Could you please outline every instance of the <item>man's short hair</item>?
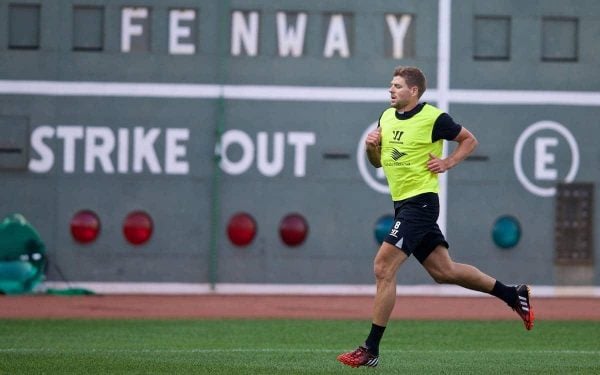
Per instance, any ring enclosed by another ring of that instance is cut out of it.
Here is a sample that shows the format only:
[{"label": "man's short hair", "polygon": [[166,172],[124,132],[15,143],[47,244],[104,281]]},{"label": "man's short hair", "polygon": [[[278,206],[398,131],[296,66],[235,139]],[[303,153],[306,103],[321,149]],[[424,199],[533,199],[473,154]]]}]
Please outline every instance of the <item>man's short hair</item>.
[{"label": "man's short hair", "polygon": [[426,90],[426,79],[424,74],[419,68],[410,66],[399,66],[394,69],[393,76],[399,76],[403,78],[408,86],[408,87],[412,87],[417,86],[419,94],[418,95],[419,99],[423,95]]}]

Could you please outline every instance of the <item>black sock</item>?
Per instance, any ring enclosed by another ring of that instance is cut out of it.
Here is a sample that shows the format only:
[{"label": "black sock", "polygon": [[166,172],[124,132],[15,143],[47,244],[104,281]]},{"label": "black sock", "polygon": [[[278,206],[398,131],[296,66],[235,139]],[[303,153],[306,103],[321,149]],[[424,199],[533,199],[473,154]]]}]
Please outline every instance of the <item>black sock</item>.
[{"label": "black sock", "polygon": [[516,288],[513,286],[507,286],[497,280],[496,280],[495,284],[490,294],[504,301],[510,306],[514,306],[518,297],[516,292]]},{"label": "black sock", "polygon": [[379,354],[379,344],[384,332],[386,327],[377,325],[373,323],[368,337],[366,340],[365,345],[369,352],[370,353],[376,356],[380,355]]}]

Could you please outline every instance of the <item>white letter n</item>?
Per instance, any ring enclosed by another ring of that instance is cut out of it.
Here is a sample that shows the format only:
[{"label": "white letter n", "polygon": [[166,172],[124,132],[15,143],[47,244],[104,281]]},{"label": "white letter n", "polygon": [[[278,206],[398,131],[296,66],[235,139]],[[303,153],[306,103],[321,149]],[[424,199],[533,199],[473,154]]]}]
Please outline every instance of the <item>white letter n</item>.
[{"label": "white letter n", "polygon": [[259,20],[258,12],[254,11],[248,13],[248,24],[242,11],[234,11],[232,15],[231,46],[231,53],[233,56],[237,56],[241,55],[242,43],[248,56],[256,56],[258,51],[258,42]]}]

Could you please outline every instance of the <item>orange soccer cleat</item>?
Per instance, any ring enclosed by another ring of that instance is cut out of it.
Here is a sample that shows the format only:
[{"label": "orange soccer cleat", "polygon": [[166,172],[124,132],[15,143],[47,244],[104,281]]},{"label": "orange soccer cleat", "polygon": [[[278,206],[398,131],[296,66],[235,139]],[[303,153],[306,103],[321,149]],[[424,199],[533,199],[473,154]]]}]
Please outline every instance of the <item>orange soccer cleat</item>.
[{"label": "orange soccer cleat", "polygon": [[361,366],[374,367],[378,366],[378,357],[368,352],[367,348],[360,346],[356,350],[349,352],[340,354],[337,358],[338,361],[348,366],[356,368]]},{"label": "orange soccer cleat", "polygon": [[533,327],[535,318],[533,308],[530,302],[530,290],[528,286],[522,284],[516,286],[518,298],[514,306],[512,306],[513,310],[520,316],[524,323],[526,329],[530,331]]}]

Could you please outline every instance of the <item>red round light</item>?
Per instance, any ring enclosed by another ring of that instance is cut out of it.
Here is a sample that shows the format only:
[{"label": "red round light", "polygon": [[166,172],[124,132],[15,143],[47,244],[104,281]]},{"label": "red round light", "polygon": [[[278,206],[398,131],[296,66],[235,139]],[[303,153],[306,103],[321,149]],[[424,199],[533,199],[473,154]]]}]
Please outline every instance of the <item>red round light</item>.
[{"label": "red round light", "polygon": [[76,213],[71,220],[70,224],[70,228],[72,236],[77,242],[85,244],[94,241],[97,237],[100,231],[100,221],[97,215],[93,211],[87,210],[83,210]]},{"label": "red round light", "polygon": [[251,243],[255,236],[257,228],[256,222],[251,215],[242,212],[236,214],[230,218],[227,228],[228,237],[233,244],[237,246],[245,246]]},{"label": "red round light", "polygon": [[139,245],[148,241],[152,235],[153,229],[153,223],[151,217],[146,213],[142,211],[135,211],[128,214],[123,223],[123,233],[128,242],[134,245]]},{"label": "red round light", "polygon": [[282,240],[286,245],[291,246],[297,246],[303,243],[307,236],[308,232],[308,225],[306,221],[303,216],[293,213],[295,214],[290,214],[283,218],[280,224],[279,230],[280,236]]}]

